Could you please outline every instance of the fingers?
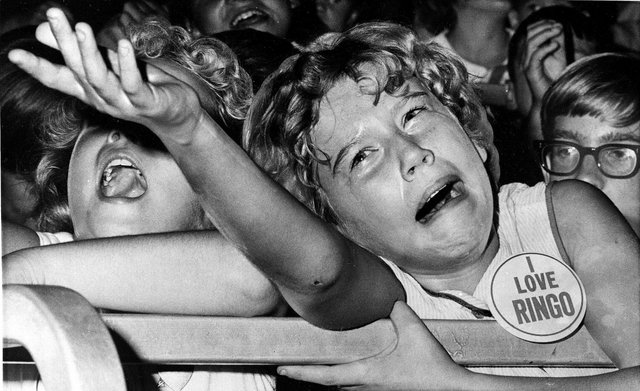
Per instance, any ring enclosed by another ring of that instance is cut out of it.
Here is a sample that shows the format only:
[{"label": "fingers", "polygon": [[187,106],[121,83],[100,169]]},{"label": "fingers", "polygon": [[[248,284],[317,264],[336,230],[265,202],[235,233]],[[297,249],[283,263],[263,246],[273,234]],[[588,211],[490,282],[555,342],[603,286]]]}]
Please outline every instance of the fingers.
[{"label": "fingers", "polygon": [[151,9],[145,4],[141,2],[128,2],[124,4],[123,11],[123,16],[127,16],[130,20],[130,22],[136,22],[136,23],[141,21],[152,13]]},{"label": "fingers", "polygon": [[36,36],[37,40],[46,45],[57,50],[59,50],[58,44],[55,38],[51,29],[49,22],[45,22],[41,24],[36,28]]},{"label": "fingers", "polygon": [[357,380],[363,378],[361,372],[362,367],[358,362],[353,363],[341,364],[332,366],[322,365],[286,366],[278,367],[278,374],[298,380],[320,384],[328,386],[355,386],[362,383]]},{"label": "fingers", "polygon": [[168,17],[168,6],[165,4],[161,4],[158,2],[150,0],[144,0],[140,2],[143,3],[148,7],[150,11],[147,13],[152,14],[153,14],[165,17]]},{"label": "fingers", "polygon": [[129,97],[133,104],[139,104],[147,88],[140,73],[133,48],[131,44],[128,40],[122,40],[118,42],[118,60],[120,72],[120,79],[123,90]]},{"label": "fingers", "polygon": [[151,1],[134,1],[125,3],[123,10],[123,14],[128,16],[131,20],[133,22],[139,23],[144,19],[151,16],[161,16],[166,17],[167,13],[163,7]]},{"label": "fingers", "polygon": [[62,92],[73,96],[87,103],[87,97],[84,90],[75,77],[75,75],[66,67],[53,64],[46,60],[35,56],[29,52],[19,49],[14,49],[8,53],[9,60],[48,87],[56,89]]},{"label": "fingers", "polygon": [[553,46],[557,47],[558,43],[555,39],[559,37],[562,33],[562,27],[560,24],[543,21],[544,23],[537,24],[532,25],[527,34],[527,48],[523,64],[526,65],[531,63],[533,54],[540,48],[549,48],[549,46]]},{"label": "fingers", "polygon": [[82,77],[84,77],[84,68],[83,66],[76,36],[68,22],[68,21],[64,13],[60,10],[56,8],[52,8],[47,11],[47,17],[59,49],[67,65],[73,72]]},{"label": "fingers", "polygon": [[[106,52],[107,53],[107,57],[111,66],[111,68],[116,75],[120,76],[120,68],[118,55],[116,51],[109,49],[107,49]],[[117,50],[117,42],[115,46],[114,45],[115,50]]]},{"label": "fingers", "polygon": [[82,64],[87,81],[90,84],[100,92],[107,80],[108,69],[98,49],[92,30],[88,24],[84,23],[77,23],[76,30],[77,39],[80,51]]}]

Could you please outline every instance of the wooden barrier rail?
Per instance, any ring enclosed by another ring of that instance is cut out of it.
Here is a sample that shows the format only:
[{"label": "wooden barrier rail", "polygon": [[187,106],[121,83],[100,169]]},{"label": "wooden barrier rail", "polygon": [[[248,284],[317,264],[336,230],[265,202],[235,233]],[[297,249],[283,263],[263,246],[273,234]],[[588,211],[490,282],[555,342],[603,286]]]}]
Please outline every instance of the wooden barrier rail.
[{"label": "wooden barrier rail", "polygon": [[27,349],[35,361],[43,381],[49,391],[83,391],[90,390],[125,391],[125,381],[117,352],[107,329],[96,311],[82,296],[68,289],[57,287],[8,285],[3,287],[3,338],[5,346],[19,343]]},{"label": "wooden barrier rail", "polygon": [[[300,319],[286,318],[240,318],[185,316],[137,315],[103,315],[104,323],[130,346],[141,361],[157,363],[194,364],[228,363],[237,364],[336,363],[348,362],[374,355],[396,341],[391,320],[381,320],[361,328],[345,331],[331,331],[318,328]],[[535,344],[516,338],[500,328],[495,321],[428,320],[424,322],[457,363],[467,366],[554,366],[613,367],[611,362],[583,327],[571,339],[551,344]]]},{"label": "wooden barrier rail", "polygon": [[[98,314],[82,296],[64,287],[8,285],[3,287],[3,328],[5,347],[18,343],[26,348],[33,358],[49,391],[66,390],[125,390],[121,364],[135,363],[208,365],[225,364],[275,365],[294,363],[341,363],[372,356],[395,342],[395,334],[390,320],[381,320],[361,328],[345,331],[331,331],[318,328],[300,319],[288,318],[244,318],[126,314]],[[525,366],[615,368],[584,327],[568,340],[550,344],[535,344],[518,339],[505,332],[493,321],[455,321],[425,320],[428,327],[457,363],[467,366]]]}]

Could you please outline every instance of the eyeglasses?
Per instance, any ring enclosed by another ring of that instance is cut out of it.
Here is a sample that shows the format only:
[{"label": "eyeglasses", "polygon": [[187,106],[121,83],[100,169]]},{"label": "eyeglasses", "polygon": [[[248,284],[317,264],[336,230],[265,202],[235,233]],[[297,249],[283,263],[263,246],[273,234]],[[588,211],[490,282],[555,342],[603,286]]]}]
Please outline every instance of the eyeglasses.
[{"label": "eyeglasses", "polygon": [[622,179],[634,176],[638,171],[638,155],[640,151],[640,145],[622,144],[607,144],[596,147],[584,147],[576,143],[561,141],[535,141],[534,144],[538,152],[539,159],[544,170],[553,175],[564,176],[572,175],[577,171],[586,155],[593,156],[600,171],[607,177]]}]

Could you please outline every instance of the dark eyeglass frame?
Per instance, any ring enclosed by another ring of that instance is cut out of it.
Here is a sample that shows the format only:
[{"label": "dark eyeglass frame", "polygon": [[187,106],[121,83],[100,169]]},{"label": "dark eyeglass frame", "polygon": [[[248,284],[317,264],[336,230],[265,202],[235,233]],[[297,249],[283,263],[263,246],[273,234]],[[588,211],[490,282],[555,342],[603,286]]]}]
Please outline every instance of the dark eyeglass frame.
[{"label": "dark eyeglass frame", "polygon": [[[566,141],[550,141],[536,140],[534,142],[534,146],[538,153],[539,162],[543,169],[550,174],[558,176],[569,176],[574,174],[581,166],[585,156],[589,155],[593,156],[596,162],[597,166],[601,173],[607,177],[617,179],[625,179],[636,175],[640,168],[640,164],[638,162],[638,157],[640,154],[640,145],[618,143],[606,144],[596,147],[585,147],[575,143]],[[599,155],[600,151],[607,148],[627,148],[633,151],[636,155],[636,163],[634,169],[628,174],[620,176],[612,175],[605,172],[602,167],[600,162]],[[573,170],[567,173],[559,173],[551,170],[547,165],[544,154],[545,147],[546,148],[555,145],[561,145],[576,148],[579,154],[579,158],[578,162]]]}]

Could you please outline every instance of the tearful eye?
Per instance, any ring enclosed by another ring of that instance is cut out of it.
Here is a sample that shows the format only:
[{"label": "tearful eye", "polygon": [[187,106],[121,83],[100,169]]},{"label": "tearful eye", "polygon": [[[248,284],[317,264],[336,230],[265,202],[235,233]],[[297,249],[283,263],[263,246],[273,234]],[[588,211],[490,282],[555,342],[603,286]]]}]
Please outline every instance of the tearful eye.
[{"label": "tearful eye", "polygon": [[368,149],[364,149],[357,152],[352,160],[351,165],[351,169],[353,169],[357,166],[369,156],[373,150]]},{"label": "tearful eye", "polygon": [[403,126],[416,117],[421,112],[426,109],[424,106],[419,106],[421,107],[416,107],[410,110],[404,115],[403,120]]}]

